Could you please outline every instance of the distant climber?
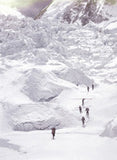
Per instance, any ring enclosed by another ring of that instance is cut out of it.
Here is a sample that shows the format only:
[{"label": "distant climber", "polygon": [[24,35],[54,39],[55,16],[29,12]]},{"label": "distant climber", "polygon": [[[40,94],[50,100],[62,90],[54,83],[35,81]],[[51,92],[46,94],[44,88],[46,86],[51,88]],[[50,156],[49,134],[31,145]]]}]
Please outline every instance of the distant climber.
[{"label": "distant climber", "polygon": [[85,117],[83,116],[81,120],[82,121],[82,125],[84,128],[85,124]]},{"label": "distant climber", "polygon": [[92,84],[92,90],[94,90],[94,84]]},{"label": "distant climber", "polygon": [[86,115],[88,119],[89,117],[89,108],[86,108]]},{"label": "distant climber", "polygon": [[79,112],[82,113],[82,108],[83,107],[79,106]]},{"label": "distant climber", "polygon": [[55,136],[56,128],[53,127],[52,130],[52,138],[54,139]]},{"label": "distant climber", "polygon": [[84,106],[85,97],[84,99],[83,97],[82,102],[82,106]]},{"label": "distant climber", "polygon": [[90,89],[88,85],[87,87],[87,91],[89,92],[89,88]]}]

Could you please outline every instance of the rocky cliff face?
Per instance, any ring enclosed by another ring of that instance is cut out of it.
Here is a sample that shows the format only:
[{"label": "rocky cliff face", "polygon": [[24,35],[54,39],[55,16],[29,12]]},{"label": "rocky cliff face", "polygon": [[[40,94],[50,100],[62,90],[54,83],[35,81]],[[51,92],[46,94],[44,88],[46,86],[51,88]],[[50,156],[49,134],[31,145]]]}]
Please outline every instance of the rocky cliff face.
[{"label": "rocky cliff face", "polygon": [[69,23],[73,23],[77,21],[78,19],[81,20],[82,25],[85,25],[91,21],[95,23],[99,23],[105,20],[107,20],[107,17],[103,16],[103,14],[99,4],[95,1],[93,0],[89,0],[89,2],[88,2],[85,0],[81,2],[77,1],[73,2],[71,5],[67,7],[65,13],[63,15],[63,19]]},{"label": "rocky cliff face", "polygon": [[113,4],[109,4],[111,3],[106,0],[66,0],[62,1],[58,0],[55,0],[51,2],[50,6],[49,7],[48,5],[46,9],[41,11],[37,17],[37,18],[41,18],[42,16],[47,15],[44,17],[52,17],[51,19],[53,20],[58,19],[63,22],[74,23],[78,21],[84,26],[90,22],[96,23],[100,23],[103,21],[104,21],[108,20],[111,15],[113,16],[113,12],[115,15],[117,7],[116,6],[116,2]]}]

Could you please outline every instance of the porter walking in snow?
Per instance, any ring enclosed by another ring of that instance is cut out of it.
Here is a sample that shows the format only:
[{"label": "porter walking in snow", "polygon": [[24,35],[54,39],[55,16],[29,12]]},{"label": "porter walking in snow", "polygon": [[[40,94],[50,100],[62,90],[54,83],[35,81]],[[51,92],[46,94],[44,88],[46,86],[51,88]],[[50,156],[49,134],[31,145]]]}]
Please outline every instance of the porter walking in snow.
[{"label": "porter walking in snow", "polygon": [[82,113],[82,108],[83,107],[79,106],[79,112]]},{"label": "porter walking in snow", "polygon": [[85,97],[84,99],[83,97],[82,102],[82,106],[84,106]]},{"label": "porter walking in snow", "polygon": [[89,117],[89,108],[86,108],[86,115],[88,119]]},{"label": "porter walking in snow", "polygon": [[89,88],[90,89],[88,85],[87,87],[87,91],[89,92]]},{"label": "porter walking in snow", "polygon": [[81,120],[82,120],[82,125],[84,128],[85,124],[85,117],[83,116]]},{"label": "porter walking in snow", "polygon": [[54,139],[55,136],[56,128],[53,127],[52,130],[52,138]]},{"label": "porter walking in snow", "polygon": [[92,90],[94,90],[94,84],[92,84]]}]

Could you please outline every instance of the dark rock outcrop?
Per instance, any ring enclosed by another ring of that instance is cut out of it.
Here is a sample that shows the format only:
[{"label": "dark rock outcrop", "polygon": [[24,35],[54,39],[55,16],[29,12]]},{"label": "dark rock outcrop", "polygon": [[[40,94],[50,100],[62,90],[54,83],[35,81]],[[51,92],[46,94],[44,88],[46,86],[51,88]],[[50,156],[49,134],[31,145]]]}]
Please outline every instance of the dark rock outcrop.
[{"label": "dark rock outcrop", "polygon": [[97,2],[93,0],[91,0],[88,2],[84,0],[85,1],[79,2],[80,1],[73,2],[70,6],[69,5],[66,9],[65,13],[63,15],[63,19],[69,23],[73,23],[77,21],[79,19],[81,22],[83,26],[89,23],[89,21],[91,21],[95,23],[99,23],[105,20],[109,20],[105,17],[104,17],[102,12],[97,4]]}]

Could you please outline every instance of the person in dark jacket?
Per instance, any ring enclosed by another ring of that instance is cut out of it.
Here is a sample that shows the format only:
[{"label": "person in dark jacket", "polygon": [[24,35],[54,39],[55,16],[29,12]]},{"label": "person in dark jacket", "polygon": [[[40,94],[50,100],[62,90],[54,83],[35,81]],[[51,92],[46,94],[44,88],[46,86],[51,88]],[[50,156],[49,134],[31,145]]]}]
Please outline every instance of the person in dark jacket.
[{"label": "person in dark jacket", "polygon": [[86,115],[89,119],[89,108],[86,108]]},{"label": "person in dark jacket", "polygon": [[52,138],[54,139],[55,136],[56,128],[53,127],[52,130]]},{"label": "person in dark jacket", "polygon": [[92,84],[92,90],[94,90],[94,84]]},{"label": "person in dark jacket", "polygon": [[79,106],[79,112],[82,113],[82,108],[83,107]]},{"label": "person in dark jacket", "polygon": [[82,106],[84,106],[85,97],[84,99],[83,97],[82,102]]},{"label": "person in dark jacket", "polygon": [[84,128],[85,124],[85,117],[83,116],[81,120],[82,121],[82,125]]},{"label": "person in dark jacket", "polygon": [[89,92],[89,88],[90,89],[88,85],[87,87],[87,91]]}]

